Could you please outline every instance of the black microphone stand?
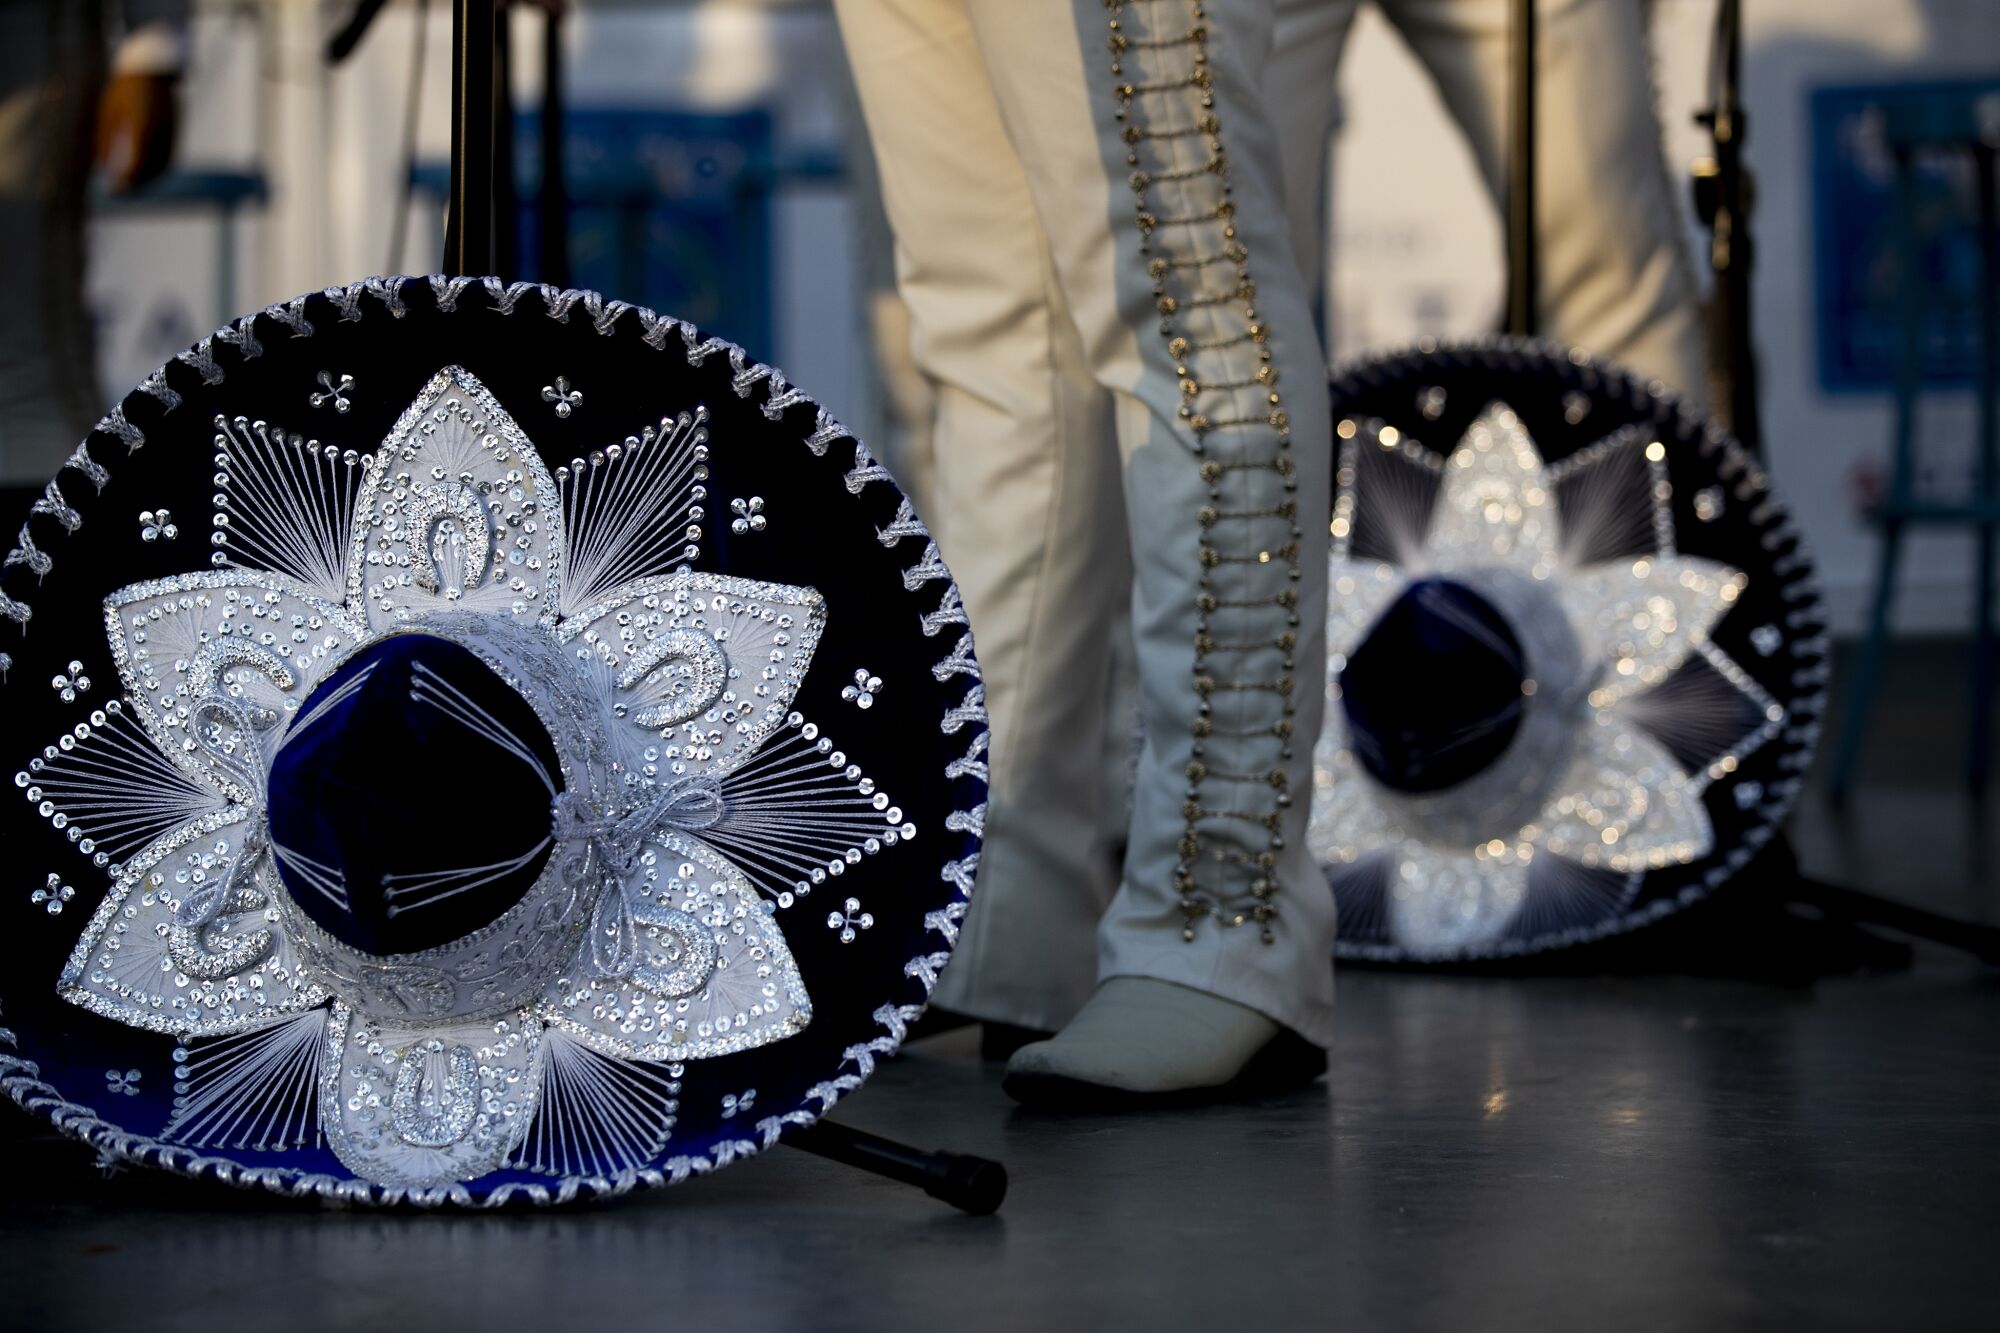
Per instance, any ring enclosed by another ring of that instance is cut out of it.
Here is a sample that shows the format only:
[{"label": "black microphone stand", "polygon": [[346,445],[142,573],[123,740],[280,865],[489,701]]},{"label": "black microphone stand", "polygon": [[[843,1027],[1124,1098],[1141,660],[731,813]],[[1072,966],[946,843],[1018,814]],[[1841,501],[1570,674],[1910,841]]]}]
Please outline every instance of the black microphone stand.
[{"label": "black microphone stand", "polygon": [[1695,115],[1696,122],[1710,132],[1711,154],[1692,165],[1694,200],[1698,216],[1710,232],[1709,260],[1715,279],[1709,314],[1709,355],[1711,383],[1718,413],[1737,439],[1761,459],[1763,453],[1758,380],[1751,320],[1751,284],[1753,253],[1749,224],[1754,185],[1742,156],[1748,121],[1740,98],[1741,0],[1719,0],[1710,56],[1710,106]]},{"label": "black microphone stand", "polygon": [[568,202],[565,172],[565,141],[564,56],[560,13],[552,8],[545,12],[543,47],[543,95],[540,131],[540,171],[538,209],[538,268],[542,281],[558,287],[568,287],[571,281],[568,244]]},{"label": "black microphone stand", "polygon": [[443,270],[447,275],[482,277],[494,272],[495,110],[494,93],[497,58],[496,11],[494,0],[455,0],[452,45],[451,151]]},{"label": "black microphone stand", "polygon": [[1538,243],[1536,231],[1536,60],[1537,20],[1535,0],[1512,0],[1509,55],[1510,72],[1508,181],[1504,225],[1507,272],[1504,332],[1517,337],[1535,337],[1538,333]]},{"label": "black microphone stand", "polygon": [[[495,0],[454,0],[451,177],[445,249],[445,273],[457,276],[485,277],[494,270],[496,151],[511,151],[511,144],[498,143],[496,121],[501,104],[496,97],[497,29]],[[997,1211],[1008,1189],[1008,1175],[1002,1163],[970,1155],[922,1150],[824,1119],[784,1131],[784,1144],[922,1189],[929,1195],[973,1216]],[[551,134],[561,134],[560,82],[549,82],[543,120],[544,232],[551,220],[547,191],[560,188],[560,147],[551,148]],[[349,54],[386,0],[362,0],[353,18],[329,46],[329,59]],[[555,53],[555,17],[550,16],[550,51]],[[550,53],[546,62],[553,68],[559,57]]]}]

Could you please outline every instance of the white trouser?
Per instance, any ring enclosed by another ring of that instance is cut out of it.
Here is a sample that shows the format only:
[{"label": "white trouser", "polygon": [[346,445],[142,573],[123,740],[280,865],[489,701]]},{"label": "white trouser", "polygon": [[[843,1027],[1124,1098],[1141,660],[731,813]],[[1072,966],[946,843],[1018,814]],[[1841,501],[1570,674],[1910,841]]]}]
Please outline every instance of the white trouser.
[{"label": "white trouser", "polygon": [[[1622,362],[1702,402],[1709,394],[1698,289],[1682,243],[1676,197],[1662,155],[1643,0],[1537,0],[1537,184],[1538,310],[1542,334]],[[1510,0],[1374,0],[1432,77],[1447,110],[1463,131],[1495,207],[1504,209],[1510,82]],[[1272,98],[1285,111],[1281,140],[1294,243],[1307,279],[1316,285],[1325,248],[1326,143],[1337,116],[1334,71],[1361,0],[1282,0]],[[1394,181],[1367,185],[1393,190]]]},{"label": "white trouser", "polygon": [[[836,0],[878,162],[917,362],[937,390],[932,526],[963,591],[987,682],[993,741],[987,841],[971,913],[937,999],[981,1018],[1058,1027],[1099,977],[1142,975],[1193,986],[1253,1007],[1317,1043],[1331,1038],[1333,903],[1304,846],[1311,748],[1320,723],[1330,448],[1323,361],[1285,219],[1275,108],[1268,102],[1275,0]],[[1100,865],[1101,766],[1115,609],[1129,595],[1144,727],[1123,876],[1114,896]]]}]

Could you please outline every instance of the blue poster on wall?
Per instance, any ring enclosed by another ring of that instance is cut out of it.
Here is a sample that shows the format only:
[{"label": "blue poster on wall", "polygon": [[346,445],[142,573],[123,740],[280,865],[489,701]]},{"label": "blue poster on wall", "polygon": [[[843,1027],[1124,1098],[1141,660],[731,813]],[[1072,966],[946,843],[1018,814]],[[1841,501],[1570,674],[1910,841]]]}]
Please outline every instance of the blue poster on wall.
[{"label": "blue poster on wall", "polygon": [[[1815,233],[1819,380],[1828,391],[1886,391],[1894,389],[1902,353],[1902,266],[1898,253],[1898,201],[1893,139],[1917,126],[1973,122],[1973,108],[1986,99],[2000,99],[2000,78],[1889,85],[1843,85],[1820,88],[1811,94],[1813,209]],[[1978,353],[1978,252],[1976,183],[1970,151],[1927,148],[1912,155],[1918,262],[1923,291],[1919,324],[1919,369],[1922,382],[1932,385],[1970,385]]]}]

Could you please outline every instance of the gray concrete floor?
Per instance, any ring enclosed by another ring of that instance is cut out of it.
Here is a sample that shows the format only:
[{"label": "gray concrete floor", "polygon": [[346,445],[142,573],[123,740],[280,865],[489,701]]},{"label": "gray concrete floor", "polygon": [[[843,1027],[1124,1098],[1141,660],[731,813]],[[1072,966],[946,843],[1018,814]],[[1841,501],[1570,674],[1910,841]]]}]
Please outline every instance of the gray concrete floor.
[{"label": "gray concrete floor", "polygon": [[[1012,1109],[966,1033],[920,1043],[842,1110],[847,1122],[912,1141],[1004,1158],[1016,1185],[999,1218],[963,1218],[903,1188],[788,1150],[665,1193],[569,1213],[481,1217],[326,1213],[128,1172],[103,1181],[81,1149],[9,1126],[0,1147],[0,1327],[42,1329],[593,1328],[1212,1328],[1717,1330],[2000,1328],[2000,974],[1927,949],[1909,973],[1832,979],[1807,989],[1682,976],[1500,978],[1343,972],[1341,1034],[1325,1084],[1262,1104],[1109,1120],[1039,1116]],[[1944,909],[1993,920],[1991,821],[1954,784],[1960,735],[1936,701],[1959,679],[1951,659],[1918,653],[1900,661],[1865,784],[1845,817],[1808,802],[1796,833],[1809,868]]]}]

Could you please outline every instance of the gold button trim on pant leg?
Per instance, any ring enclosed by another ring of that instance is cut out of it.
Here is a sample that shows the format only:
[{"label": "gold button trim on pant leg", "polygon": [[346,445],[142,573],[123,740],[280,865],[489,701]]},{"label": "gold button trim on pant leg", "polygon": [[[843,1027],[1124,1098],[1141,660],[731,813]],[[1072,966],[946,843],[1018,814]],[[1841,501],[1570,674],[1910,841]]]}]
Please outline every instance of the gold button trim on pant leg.
[{"label": "gold button trim on pant leg", "polygon": [[1141,209],[1138,214],[1142,234],[1150,234],[1152,230],[1170,227],[1195,227],[1218,221],[1226,215],[1214,210],[1191,214],[1161,216]]},{"label": "gold button trim on pant leg", "polygon": [[[1178,36],[1141,39],[1130,38],[1122,32],[1114,21],[1112,25],[1113,30],[1107,40],[1108,47],[1115,56],[1129,50],[1162,50],[1206,41],[1206,28],[1196,27]],[[1118,69],[1114,63],[1114,73]]]},{"label": "gold button trim on pant leg", "polygon": [[1218,643],[1210,639],[1205,646],[1205,651],[1217,653],[1244,652],[1251,652],[1274,648],[1289,654],[1296,644],[1296,636],[1287,632],[1272,639],[1241,642]]},{"label": "gold button trim on pant leg", "polygon": [[1219,253],[1213,255],[1171,260],[1156,258],[1149,261],[1148,268],[1149,275],[1157,279],[1172,271],[1203,268],[1230,261],[1230,256]]},{"label": "gold button trim on pant leg", "polygon": [[[1262,329],[1254,327],[1241,333],[1226,337],[1211,339],[1193,343],[1192,347],[1197,350],[1220,350],[1240,345],[1246,342],[1266,343],[1266,335]],[[1267,351],[1260,355],[1269,355]]]},{"label": "gold button trim on pant leg", "polygon": [[1163,140],[1190,137],[1201,134],[1214,134],[1220,126],[1213,116],[1202,116],[1190,124],[1169,128],[1161,128],[1127,124],[1120,135],[1127,144],[1136,144],[1145,139]]},{"label": "gold button trim on pant leg", "polygon": [[1234,380],[1211,382],[1208,387],[1215,390],[1231,390],[1266,386],[1277,383],[1277,372],[1275,366],[1266,364],[1251,376]]},{"label": "gold button trim on pant leg", "polygon": [[[1137,181],[1142,180],[1147,184],[1192,180],[1207,174],[1226,175],[1226,159],[1216,156],[1197,166],[1134,174],[1135,188],[1144,188]],[[1218,259],[1228,256],[1218,255]]]},{"label": "gold button trim on pant leg", "polygon": [[1270,785],[1282,790],[1288,786],[1288,780],[1280,769],[1262,773],[1230,773],[1211,769],[1197,761],[1188,765],[1188,777],[1198,779],[1206,777],[1221,781]]},{"label": "gold button trim on pant leg", "polygon": [[1205,527],[1224,520],[1249,520],[1263,518],[1280,518],[1291,520],[1296,518],[1297,511],[1295,502],[1285,502],[1280,504],[1259,509],[1235,511],[1219,511],[1206,507],[1197,515]]},{"label": "gold button trim on pant leg", "polygon": [[[1235,228],[1235,206],[1207,51],[1208,18],[1199,0],[1103,0],[1110,14],[1107,41],[1138,232],[1161,331],[1175,363],[1181,401],[1178,412],[1198,455],[1218,450],[1199,464],[1209,497],[1196,513],[1198,567],[1192,684],[1198,701],[1175,876],[1187,939],[1204,916],[1230,927],[1255,922],[1268,943],[1276,913],[1274,869],[1292,804],[1282,764],[1290,758],[1297,685],[1291,656],[1297,641],[1300,538],[1296,501],[1259,495],[1257,478],[1275,475],[1287,497],[1298,485],[1289,456],[1290,433],[1245,247]],[[1210,667],[1211,658],[1276,648],[1287,673],[1276,679],[1238,679]],[[1241,759],[1262,743],[1278,751],[1269,769],[1215,770],[1206,760],[1206,742],[1218,736],[1238,740]],[[1249,824],[1266,832],[1266,847],[1253,855],[1218,837],[1217,823]],[[1224,810],[1204,801],[1203,787],[1211,781],[1247,789]],[[1177,141],[1206,135],[1207,157],[1186,165],[1171,154]],[[1251,628],[1258,614],[1281,613],[1286,628],[1266,636]],[[1234,264],[1236,281],[1218,292],[1206,284],[1210,271]],[[1233,698],[1230,727],[1217,728],[1213,710],[1218,695]],[[1284,570],[1278,591],[1258,597],[1247,584]],[[1275,702],[1280,716],[1259,725],[1252,720],[1260,697]],[[1189,195],[1206,186],[1221,195],[1211,206],[1189,209]],[[1256,524],[1282,522],[1287,540],[1259,540]],[[1246,370],[1229,365],[1232,356],[1247,348],[1257,363]],[[1251,412],[1236,396],[1253,390],[1263,401]],[[1230,616],[1232,634],[1219,635],[1213,617]],[[1269,794],[1268,805],[1241,800],[1259,788]],[[1127,28],[1127,14],[1144,21],[1144,32]],[[1207,879],[1232,867],[1249,875]],[[1243,322],[1235,331],[1217,325],[1233,316]],[[1179,57],[1189,68],[1163,67]],[[1167,15],[1187,15],[1177,27]],[[1227,576],[1226,594],[1214,581]]]},{"label": "gold button trim on pant leg", "polygon": [[[1198,88],[1206,92],[1211,86],[1211,77],[1207,69],[1198,69],[1187,77],[1154,83],[1137,84],[1127,83],[1119,86],[1118,92],[1121,99],[1127,101],[1140,96],[1150,96],[1173,93],[1187,88]],[[1121,72],[1114,66],[1114,73]]]}]

